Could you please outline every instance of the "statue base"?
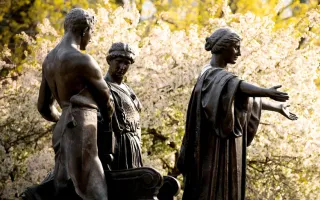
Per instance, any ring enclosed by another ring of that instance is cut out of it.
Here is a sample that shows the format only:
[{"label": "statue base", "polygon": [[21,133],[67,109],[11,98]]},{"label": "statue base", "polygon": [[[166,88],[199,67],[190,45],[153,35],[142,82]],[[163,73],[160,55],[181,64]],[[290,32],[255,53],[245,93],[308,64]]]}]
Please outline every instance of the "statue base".
[{"label": "statue base", "polygon": [[[168,176],[162,177],[160,173],[152,168],[143,167],[134,169],[111,171],[105,171],[105,173],[108,189],[108,198],[111,200],[158,200],[174,200],[180,189],[180,184],[175,178]],[[23,200],[82,200],[76,193],[71,180],[63,191],[59,191],[59,194],[55,194],[53,179],[45,182],[39,185],[30,187],[25,190],[21,196]]]}]

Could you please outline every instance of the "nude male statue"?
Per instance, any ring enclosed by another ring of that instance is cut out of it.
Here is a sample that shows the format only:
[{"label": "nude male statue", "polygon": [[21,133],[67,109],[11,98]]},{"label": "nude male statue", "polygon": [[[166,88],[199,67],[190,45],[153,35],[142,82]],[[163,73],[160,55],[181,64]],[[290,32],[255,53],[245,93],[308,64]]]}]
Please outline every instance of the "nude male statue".
[{"label": "nude male statue", "polygon": [[[95,20],[93,16],[83,9],[75,8],[68,13],[65,19],[64,25],[65,33],[60,43],[48,54],[43,63],[42,70],[42,80],[40,88],[38,103],[38,110],[45,119],[57,123],[53,132],[53,136],[52,140],[55,153],[55,166],[53,174],[56,193],[65,188],[69,179],[71,179],[75,187],[77,193],[83,200],[107,200],[107,186],[105,181],[105,177],[101,162],[98,157],[97,138],[97,109],[99,109],[103,118],[109,121],[114,109],[110,102],[110,92],[106,83],[103,78],[100,68],[97,63],[90,55],[82,53],[80,50],[85,50],[90,40]],[[62,110],[61,115],[57,110],[54,105],[55,100],[57,101]]]}]

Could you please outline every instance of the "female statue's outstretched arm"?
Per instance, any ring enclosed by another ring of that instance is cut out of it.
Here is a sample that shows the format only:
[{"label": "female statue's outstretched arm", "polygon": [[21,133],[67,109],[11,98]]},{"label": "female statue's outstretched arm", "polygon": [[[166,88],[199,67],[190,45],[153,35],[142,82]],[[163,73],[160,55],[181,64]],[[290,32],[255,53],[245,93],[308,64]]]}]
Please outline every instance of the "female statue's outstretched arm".
[{"label": "female statue's outstretched arm", "polygon": [[283,92],[278,91],[276,90],[282,86],[280,85],[279,85],[269,88],[262,88],[248,83],[244,81],[243,81],[240,83],[239,90],[242,92],[246,94],[251,97],[269,97],[274,100],[277,101],[284,102],[288,100],[289,98],[288,94]]},{"label": "female statue's outstretched arm", "polygon": [[293,113],[289,112],[289,110],[287,108],[291,105],[287,105],[280,103],[268,101],[264,99],[262,99],[262,108],[263,110],[267,110],[277,112],[281,114],[285,117],[291,120],[296,120],[299,118]]}]

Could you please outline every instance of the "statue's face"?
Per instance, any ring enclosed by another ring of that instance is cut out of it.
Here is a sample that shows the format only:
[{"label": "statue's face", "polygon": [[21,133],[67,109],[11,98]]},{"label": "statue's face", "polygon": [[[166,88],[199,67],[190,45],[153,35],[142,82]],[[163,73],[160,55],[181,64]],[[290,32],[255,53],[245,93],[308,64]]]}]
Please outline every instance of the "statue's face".
[{"label": "statue's face", "polygon": [[80,47],[81,50],[85,50],[87,45],[88,45],[92,37],[93,29],[93,27],[91,27],[87,29],[84,32],[84,36],[81,36]]},{"label": "statue's face", "polygon": [[117,57],[109,61],[109,66],[110,64],[109,70],[109,74],[113,77],[119,78],[123,78],[125,74],[126,74],[128,70],[130,65],[131,65],[131,61],[127,58],[123,57]]},{"label": "statue's face", "polygon": [[238,42],[230,44],[230,46],[222,51],[222,54],[226,63],[235,64],[238,57],[241,56],[240,47],[240,41],[238,41]]}]

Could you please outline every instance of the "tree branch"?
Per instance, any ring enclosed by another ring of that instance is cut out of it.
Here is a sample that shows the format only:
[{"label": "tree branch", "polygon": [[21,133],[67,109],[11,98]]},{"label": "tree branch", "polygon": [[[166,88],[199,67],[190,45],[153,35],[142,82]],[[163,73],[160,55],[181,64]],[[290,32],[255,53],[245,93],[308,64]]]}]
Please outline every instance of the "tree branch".
[{"label": "tree branch", "polygon": [[153,129],[147,129],[147,134],[151,134],[152,135],[157,139],[162,140],[160,141],[165,141],[169,139],[169,138],[157,132],[156,129],[152,128]]}]

